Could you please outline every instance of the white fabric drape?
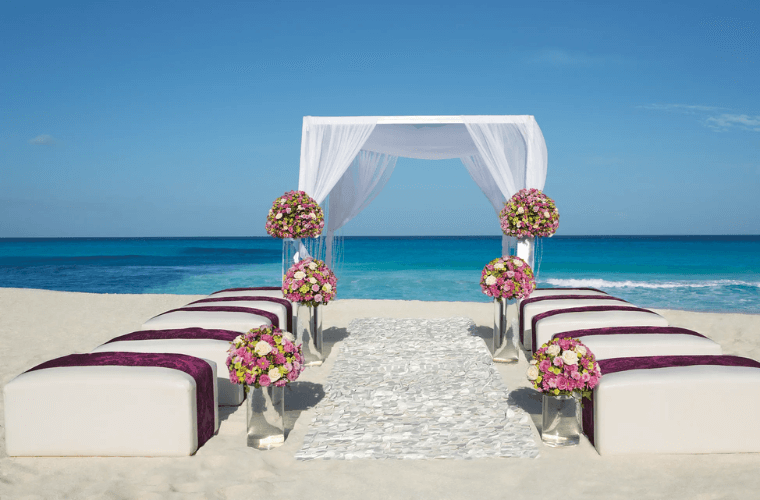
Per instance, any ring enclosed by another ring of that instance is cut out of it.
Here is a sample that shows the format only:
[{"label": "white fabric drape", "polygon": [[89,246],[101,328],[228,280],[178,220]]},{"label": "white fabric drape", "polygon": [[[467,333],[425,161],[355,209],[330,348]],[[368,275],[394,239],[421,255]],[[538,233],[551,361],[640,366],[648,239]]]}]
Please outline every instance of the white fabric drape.
[{"label": "white fabric drape", "polygon": [[[506,201],[519,190],[525,188],[543,189],[547,170],[547,151],[544,137],[533,116],[386,117],[314,117],[304,116],[300,166],[299,188],[321,203],[330,195],[326,236],[332,239],[334,232],[364,209],[384,186],[399,156],[430,159],[461,158],[470,175],[487,197],[498,214]],[[503,254],[507,255],[516,242],[505,236],[502,240]],[[351,173],[346,172],[352,164],[357,166]],[[325,245],[328,253],[332,247],[331,241]]]},{"label": "white fabric drape", "polygon": [[312,117],[304,117],[302,137],[299,182],[299,190],[305,191],[318,203],[322,203],[340,179],[372,132],[376,125],[377,119],[373,117],[357,117],[354,123],[331,123],[323,118],[317,124]]},{"label": "white fabric drape", "polygon": [[[519,190],[525,188],[543,189],[547,168],[547,157],[544,139],[533,117],[518,117],[510,123],[483,121],[483,117],[463,117],[468,131],[472,138],[484,163],[502,194],[508,199]],[[521,120],[518,118],[530,118]]]},{"label": "white fabric drape", "polygon": [[[506,198],[494,181],[480,154],[461,158],[461,160],[471,177],[491,203],[496,213],[497,218],[506,201]],[[502,235],[502,256],[510,255],[510,250],[516,247],[516,238],[504,235]]]},{"label": "white fabric drape", "polygon": [[331,267],[333,259],[332,249],[335,232],[356,216],[368,206],[385,186],[395,168],[398,157],[381,153],[361,150],[330,194],[325,246],[326,246],[326,261]]}]

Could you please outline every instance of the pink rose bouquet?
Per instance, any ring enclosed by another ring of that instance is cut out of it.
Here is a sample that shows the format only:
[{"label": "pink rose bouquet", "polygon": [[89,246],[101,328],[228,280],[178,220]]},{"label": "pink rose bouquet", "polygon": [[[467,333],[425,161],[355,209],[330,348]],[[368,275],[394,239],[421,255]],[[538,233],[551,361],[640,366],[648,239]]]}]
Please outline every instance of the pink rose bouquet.
[{"label": "pink rose bouquet", "polygon": [[502,231],[507,235],[519,238],[532,237],[551,237],[556,231],[559,224],[559,213],[553,200],[545,195],[538,189],[522,189],[511,197],[499,214]]},{"label": "pink rose bouquet", "polygon": [[304,360],[300,343],[296,346],[294,337],[291,333],[269,325],[265,325],[258,328],[251,329],[248,333],[240,335],[232,341],[226,362],[230,375],[231,382],[248,386],[260,387],[277,386],[283,386],[297,379],[304,369]]},{"label": "pink rose bouquet", "polygon": [[483,293],[491,297],[512,299],[517,298],[525,298],[535,289],[535,278],[532,269],[523,259],[515,256],[508,256],[492,260],[484,267],[480,283]]},{"label": "pink rose bouquet", "polygon": [[285,298],[292,301],[311,306],[326,304],[336,296],[337,279],[333,272],[329,269],[323,261],[307,258],[296,263],[289,269],[283,279],[282,291]]},{"label": "pink rose bouquet", "polygon": [[268,214],[266,225],[266,230],[269,235],[278,238],[295,238],[318,237],[324,226],[324,216],[321,207],[308,195],[303,191],[290,191],[275,200]]},{"label": "pink rose bouquet", "polygon": [[570,395],[575,393],[590,399],[592,389],[597,385],[602,374],[593,354],[577,339],[571,338],[553,339],[539,348],[533,356],[527,371],[527,378],[539,392],[555,395]]}]

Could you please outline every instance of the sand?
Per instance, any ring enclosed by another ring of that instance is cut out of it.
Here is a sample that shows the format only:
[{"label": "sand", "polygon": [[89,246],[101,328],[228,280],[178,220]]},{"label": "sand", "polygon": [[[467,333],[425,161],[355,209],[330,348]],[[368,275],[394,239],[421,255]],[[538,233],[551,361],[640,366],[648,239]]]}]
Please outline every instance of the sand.
[{"label": "sand", "polygon": [[[336,346],[347,334],[348,323],[355,317],[415,317],[438,318],[469,316],[478,326],[478,335],[489,338],[492,308],[488,303],[338,300],[325,307],[323,322],[328,359],[322,367],[307,369],[299,380],[300,388],[288,395],[288,420],[293,423],[284,446],[267,452],[250,449],[245,446],[245,407],[220,410],[221,431],[193,456],[180,458],[9,458],[5,452],[4,427],[0,427],[0,498],[122,498],[126,499],[193,498],[225,499],[280,498],[516,498],[673,498],[694,499],[760,497],[760,454],[599,456],[585,438],[575,448],[555,449],[541,445],[539,459],[425,460],[331,460],[297,461],[292,457],[300,447],[313,414],[319,390],[335,361]],[[200,297],[191,296],[93,294],[0,288],[0,386],[36,364],[62,355],[87,352],[115,336],[137,330],[147,318]],[[760,360],[760,315],[698,313],[656,309],[674,325],[694,329],[720,343],[726,354],[737,354]],[[541,400],[524,379],[526,360],[516,365],[497,365],[516,402],[531,414],[534,424],[540,426]],[[757,416],[748,416],[748,425],[758,425]]]}]

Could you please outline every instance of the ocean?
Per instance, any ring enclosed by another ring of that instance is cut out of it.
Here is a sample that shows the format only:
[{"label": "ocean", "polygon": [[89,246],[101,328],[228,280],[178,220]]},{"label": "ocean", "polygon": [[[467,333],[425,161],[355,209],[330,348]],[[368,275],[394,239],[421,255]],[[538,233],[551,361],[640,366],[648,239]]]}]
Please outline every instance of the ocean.
[{"label": "ocean", "polygon": [[[206,294],[222,288],[280,284],[282,246],[280,240],[267,237],[246,238],[0,238],[0,286],[98,293],[127,293]],[[595,287],[643,307],[760,314],[760,236],[607,236],[591,237],[559,236],[541,239],[538,254],[538,285],[545,287]],[[337,267],[339,298],[424,300],[429,301],[490,301],[479,289],[480,272],[486,263],[501,254],[501,237],[345,237],[341,262]]]}]

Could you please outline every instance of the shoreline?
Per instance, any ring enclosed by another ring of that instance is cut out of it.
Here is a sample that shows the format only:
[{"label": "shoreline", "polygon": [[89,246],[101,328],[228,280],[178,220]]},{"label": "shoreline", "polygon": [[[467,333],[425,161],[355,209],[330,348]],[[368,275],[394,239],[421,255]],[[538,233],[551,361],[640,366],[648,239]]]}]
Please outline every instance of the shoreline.
[{"label": "shoreline", "polygon": [[[641,455],[601,457],[584,437],[575,449],[555,449],[541,445],[536,425],[540,425],[540,397],[529,386],[524,375],[527,362],[523,359],[516,365],[496,364],[503,381],[531,417],[541,456],[534,459],[513,458],[465,460],[294,460],[314,415],[313,402],[289,401],[288,420],[294,422],[283,447],[264,452],[245,447],[245,407],[220,410],[221,430],[193,456],[180,458],[9,458],[5,452],[4,427],[0,427],[0,498],[220,498],[292,498],[294,492],[307,491],[310,498],[485,498],[534,498],[538,495],[555,495],[558,487],[567,498],[597,497],[614,500],[625,498],[752,498],[760,487],[760,454],[670,455]],[[114,337],[138,329],[144,320],[201,296],[153,294],[102,294],[26,289],[0,288],[0,344],[2,348],[1,385],[37,364],[62,355],[88,351]],[[339,299],[325,306],[324,323],[326,362],[322,367],[308,368],[297,382],[325,385],[350,321],[356,317],[410,317],[439,318],[466,316],[475,321],[476,335],[487,338],[492,325],[491,303]],[[760,360],[760,315],[707,313],[654,309],[674,325],[694,329],[721,344],[725,352]]]}]

